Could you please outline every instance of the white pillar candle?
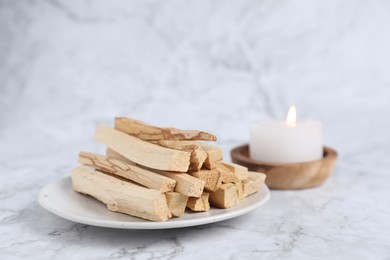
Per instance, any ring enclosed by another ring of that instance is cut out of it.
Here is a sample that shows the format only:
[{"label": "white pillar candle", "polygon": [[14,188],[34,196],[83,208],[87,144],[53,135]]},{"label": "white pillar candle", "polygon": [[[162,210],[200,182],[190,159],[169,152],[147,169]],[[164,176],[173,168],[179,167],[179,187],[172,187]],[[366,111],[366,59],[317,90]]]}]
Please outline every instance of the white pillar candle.
[{"label": "white pillar candle", "polygon": [[286,121],[280,121],[262,122],[254,123],[251,128],[250,141],[249,150],[250,148],[250,156],[252,159],[264,162],[283,163],[287,163],[304,162],[322,159],[323,155],[322,132],[322,126],[321,122],[312,120],[300,121],[296,121],[296,114],[295,107],[292,106],[289,111]]}]

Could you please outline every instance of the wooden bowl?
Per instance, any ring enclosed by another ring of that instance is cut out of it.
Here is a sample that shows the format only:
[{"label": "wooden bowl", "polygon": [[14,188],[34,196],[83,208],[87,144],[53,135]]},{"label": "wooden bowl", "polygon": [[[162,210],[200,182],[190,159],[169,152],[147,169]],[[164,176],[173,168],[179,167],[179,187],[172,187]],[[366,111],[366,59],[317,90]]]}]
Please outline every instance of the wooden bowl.
[{"label": "wooden bowl", "polygon": [[283,190],[290,189],[303,189],[317,186],[324,182],[332,173],[337,157],[337,152],[329,147],[324,147],[324,156],[321,160],[299,163],[270,163],[254,160],[249,157],[249,147],[247,144],[235,148],[231,150],[231,156],[233,162],[247,167],[251,171],[262,172],[266,174],[266,183],[269,188],[274,189],[279,189]]}]

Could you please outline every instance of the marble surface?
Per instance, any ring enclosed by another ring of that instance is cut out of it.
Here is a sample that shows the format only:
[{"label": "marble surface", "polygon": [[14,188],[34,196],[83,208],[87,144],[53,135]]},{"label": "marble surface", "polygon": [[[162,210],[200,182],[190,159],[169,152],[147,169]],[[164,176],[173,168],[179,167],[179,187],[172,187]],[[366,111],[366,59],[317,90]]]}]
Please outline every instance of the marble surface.
[{"label": "marble surface", "polygon": [[[0,0],[0,259],[210,259],[373,259],[390,259],[390,122],[390,29],[390,3],[386,1],[220,1],[216,0],[172,1],[66,1],[62,0],[28,1]],[[260,209],[239,218],[199,227],[160,231],[141,231],[106,229],[69,222],[46,211],[38,205],[36,198],[43,185],[68,175],[76,163],[79,150],[102,152],[104,148],[92,139],[97,123],[111,123],[114,116],[125,115],[161,125],[203,129],[214,133],[219,137],[218,144],[225,149],[225,158],[229,159],[229,149],[248,140],[248,125],[255,120],[283,118],[291,103],[296,104],[299,118],[311,118],[323,121],[325,143],[338,150],[340,155],[334,175],[321,187],[299,191],[272,191],[270,202]]]}]

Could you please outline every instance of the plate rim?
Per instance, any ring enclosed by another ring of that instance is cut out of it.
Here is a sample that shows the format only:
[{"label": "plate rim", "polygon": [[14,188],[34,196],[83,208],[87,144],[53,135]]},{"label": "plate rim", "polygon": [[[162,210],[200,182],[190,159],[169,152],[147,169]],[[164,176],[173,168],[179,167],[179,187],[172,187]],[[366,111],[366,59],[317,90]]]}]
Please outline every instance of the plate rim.
[{"label": "plate rim", "polygon": [[61,210],[61,207],[53,207],[49,200],[46,197],[45,191],[51,187],[66,181],[72,182],[70,176],[61,178],[49,183],[42,187],[38,195],[38,202],[40,206],[57,216],[73,222],[94,226],[120,229],[149,230],[170,229],[188,227],[209,224],[233,218],[243,215],[252,211],[268,202],[270,198],[270,192],[268,187],[264,184],[262,185],[262,189],[265,194],[264,198],[244,208],[234,211],[235,208],[227,209],[220,209],[223,210],[233,210],[220,215],[203,217],[196,219],[183,219],[177,218],[177,221],[153,222],[154,221],[136,222],[115,220],[97,219],[85,217],[73,214],[65,210]]}]

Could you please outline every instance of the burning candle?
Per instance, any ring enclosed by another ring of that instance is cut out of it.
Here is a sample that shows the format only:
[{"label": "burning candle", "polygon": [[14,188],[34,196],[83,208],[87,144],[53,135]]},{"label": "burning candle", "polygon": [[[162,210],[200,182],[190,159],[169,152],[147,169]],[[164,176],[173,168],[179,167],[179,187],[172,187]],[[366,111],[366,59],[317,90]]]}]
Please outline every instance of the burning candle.
[{"label": "burning candle", "polygon": [[296,110],[295,106],[291,106],[288,113],[286,121],[280,121],[262,122],[254,123],[251,128],[250,141],[249,150],[250,148],[250,158],[263,162],[286,163],[304,162],[322,159],[323,155],[322,132],[322,125],[320,121],[308,120],[296,121]]}]

